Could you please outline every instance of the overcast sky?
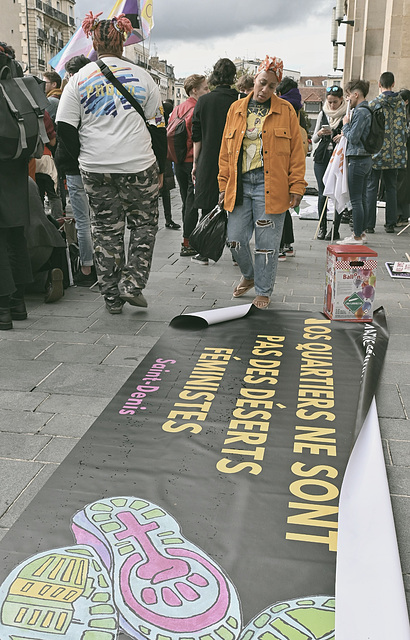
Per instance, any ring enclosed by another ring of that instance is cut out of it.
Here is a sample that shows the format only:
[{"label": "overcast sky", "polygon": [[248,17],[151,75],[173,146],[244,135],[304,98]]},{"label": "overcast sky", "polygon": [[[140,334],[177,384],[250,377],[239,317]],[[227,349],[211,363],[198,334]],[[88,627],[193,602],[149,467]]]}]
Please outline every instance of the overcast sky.
[{"label": "overcast sky", "polygon": [[[156,55],[173,65],[176,77],[184,77],[192,73],[202,73],[211,69],[214,63],[221,57],[236,58],[264,58],[267,54],[282,57],[285,68],[299,71],[304,75],[325,75],[332,72],[332,46],[330,41],[331,15],[335,0],[236,0],[153,0],[155,26],[152,31],[150,43],[146,42],[150,49],[150,55]],[[106,18],[115,0],[76,0],[76,18],[82,18],[91,9],[94,13],[103,10]]]}]

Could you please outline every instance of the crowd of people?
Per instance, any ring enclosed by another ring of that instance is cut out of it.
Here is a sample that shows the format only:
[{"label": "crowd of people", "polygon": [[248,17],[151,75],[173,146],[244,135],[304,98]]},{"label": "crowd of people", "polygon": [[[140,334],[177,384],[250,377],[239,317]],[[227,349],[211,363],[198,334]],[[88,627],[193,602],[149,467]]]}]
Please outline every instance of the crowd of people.
[{"label": "crowd of people", "polygon": [[[378,200],[385,200],[385,232],[394,233],[396,226],[407,225],[410,214],[408,151],[410,139],[410,119],[409,100],[410,94],[408,90],[394,91],[395,81],[393,73],[384,71],[379,78],[379,95],[369,102],[366,99],[369,92],[369,82],[361,79],[348,81],[344,95],[341,86],[328,87],[326,101],[317,121],[312,140],[315,145],[313,153],[314,169],[318,187],[318,210],[321,217],[320,230],[317,236],[318,240],[334,240],[342,244],[362,244],[368,242],[368,234],[375,233],[377,206]],[[339,227],[343,212],[335,211],[333,232],[326,233],[327,227],[326,212],[328,199],[324,195],[323,178],[334,149],[343,135],[346,140],[347,173],[351,210],[351,235],[340,240]],[[375,154],[370,151],[367,142],[371,133],[373,113],[380,108],[384,116],[384,136],[379,150]]]},{"label": "crowd of people", "polygon": [[[46,302],[53,302],[63,295],[64,269],[59,251],[64,242],[56,241],[44,257],[28,238],[30,210],[43,211],[42,228],[50,224],[49,237],[53,236],[64,219],[67,189],[78,237],[79,266],[74,276],[74,284],[91,287],[97,282],[109,313],[121,314],[124,304],[147,308],[144,290],[148,281],[158,224],[158,199],[162,198],[166,229],[179,231],[181,226],[172,219],[170,191],[178,184],[182,202],[182,240],[179,255],[208,266],[209,256],[198,254],[189,241],[198,221],[219,205],[228,212],[226,244],[242,276],[232,293],[235,299],[254,289],[253,305],[262,310],[269,306],[279,260],[293,254],[294,234],[290,210],[298,208],[305,191],[305,158],[308,127],[298,86],[292,78],[284,77],[281,58],[267,56],[253,77],[246,75],[236,78],[237,69],[232,61],[224,57],[215,63],[210,77],[193,73],[183,84],[188,99],[174,107],[172,100],[161,101],[160,90],[148,72],[122,56],[124,41],[133,27],[124,15],[106,21],[90,12],[83,21],[83,31],[91,38],[98,58],[95,62],[77,55],[66,63],[64,80],[54,71],[45,73],[43,79],[49,106],[43,116],[49,140],[40,159],[23,158],[0,163],[0,329],[11,329],[13,321],[27,318],[24,294],[35,278],[33,271],[42,273]],[[408,153],[409,137],[409,91],[394,92],[394,75],[388,71],[379,78],[380,95],[368,104],[369,83],[361,79],[348,82],[344,90],[339,86],[330,86],[313,134],[313,164],[318,187],[318,211],[321,222],[317,238],[361,245],[375,229],[377,200],[384,196],[386,203],[385,232],[392,233],[397,224],[407,223],[410,213]],[[342,211],[335,211],[333,230],[327,230],[327,204],[323,179],[333,151],[343,136],[346,140],[349,191],[352,209],[352,234],[341,241],[339,229]],[[385,124],[383,145],[375,155],[365,149],[375,107],[383,109]],[[185,142],[184,154],[172,162],[167,146],[167,130],[181,124]],[[11,48],[0,42],[0,66],[9,65],[15,75],[23,75]],[[46,218],[43,206],[46,194],[51,214]],[[130,237],[126,252],[125,231],[128,226]],[[11,176],[18,188],[9,187]],[[37,257],[30,260],[30,246]],[[10,218],[11,198],[14,214]]]}]

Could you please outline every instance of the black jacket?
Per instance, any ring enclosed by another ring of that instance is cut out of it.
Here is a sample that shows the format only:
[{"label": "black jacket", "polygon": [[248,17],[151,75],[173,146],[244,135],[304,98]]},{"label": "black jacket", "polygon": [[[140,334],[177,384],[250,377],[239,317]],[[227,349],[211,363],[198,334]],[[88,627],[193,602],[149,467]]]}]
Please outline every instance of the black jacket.
[{"label": "black jacket", "polygon": [[219,191],[217,178],[219,170],[218,164],[220,147],[227,113],[232,103],[238,99],[238,92],[226,85],[216,86],[213,91],[200,97],[197,102],[194,110],[192,124],[192,138],[194,142],[203,142],[196,170],[195,195],[195,208],[211,209],[218,203]]}]

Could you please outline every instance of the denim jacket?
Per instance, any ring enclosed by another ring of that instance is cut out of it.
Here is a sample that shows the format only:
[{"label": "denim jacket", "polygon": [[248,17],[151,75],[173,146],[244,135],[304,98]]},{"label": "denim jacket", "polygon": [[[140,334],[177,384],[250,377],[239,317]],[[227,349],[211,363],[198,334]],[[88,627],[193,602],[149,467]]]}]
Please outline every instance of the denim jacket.
[{"label": "denim jacket", "polygon": [[367,138],[370,131],[372,115],[367,107],[368,103],[365,99],[353,110],[350,122],[344,125],[342,130],[344,135],[347,140],[347,147],[346,156],[370,156],[371,154],[364,149],[363,141]]}]

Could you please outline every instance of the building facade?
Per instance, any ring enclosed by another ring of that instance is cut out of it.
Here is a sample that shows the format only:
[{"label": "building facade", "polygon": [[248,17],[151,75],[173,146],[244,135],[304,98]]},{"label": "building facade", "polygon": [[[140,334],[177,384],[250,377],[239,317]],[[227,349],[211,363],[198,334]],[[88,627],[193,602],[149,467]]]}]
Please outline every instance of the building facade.
[{"label": "building facade", "polygon": [[157,84],[159,88],[162,101],[169,99],[174,99],[175,91],[175,79],[173,66],[168,64],[166,60],[161,60],[156,56],[150,57],[148,48],[142,43],[130,45],[124,48],[124,54],[129,60],[146,69]]},{"label": "building facade", "polygon": [[369,98],[374,98],[379,92],[377,83],[382,72],[391,71],[395,76],[397,89],[410,87],[410,0],[349,0],[345,3],[346,9],[346,19],[355,23],[346,25],[346,41],[344,67],[344,83],[354,78],[363,78],[370,82]]},{"label": "building facade", "polygon": [[[253,76],[256,74],[260,64],[261,64],[262,60],[258,59],[254,59],[250,60],[242,58],[235,58],[233,61],[237,69],[240,74],[245,74]],[[298,71],[286,69],[284,67],[283,73],[283,77],[290,77],[299,83],[300,79],[300,72]]]},{"label": "building facade", "polygon": [[15,49],[16,57],[22,64],[24,69],[33,74],[41,76],[44,71],[52,69],[48,63],[53,56],[64,47],[75,31],[75,23],[74,12],[75,0],[9,0],[7,11],[2,12],[2,38]]},{"label": "building facade", "polygon": [[341,86],[342,82],[342,74],[333,74],[335,75],[319,76],[304,76],[300,77],[299,88],[302,97],[303,107],[311,122],[310,132],[313,133],[317,120],[319,114],[326,99],[327,88],[333,86]]}]

